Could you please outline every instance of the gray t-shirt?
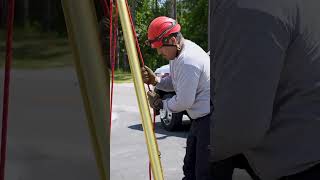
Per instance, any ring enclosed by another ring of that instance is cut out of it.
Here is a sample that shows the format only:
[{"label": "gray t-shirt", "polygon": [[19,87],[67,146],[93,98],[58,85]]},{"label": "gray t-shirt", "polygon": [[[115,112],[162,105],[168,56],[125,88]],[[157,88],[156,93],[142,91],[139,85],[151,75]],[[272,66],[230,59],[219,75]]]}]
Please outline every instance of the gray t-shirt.
[{"label": "gray t-shirt", "polygon": [[165,77],[160,80],[156,87],[161,90],[168,91],[175,91],[176,95],[171,98],[172,99],[163,100],[164,108],[172,112],[180,112],[186,110],[192,119],[196,119],[204,116],[210,113],[210,58],[204,50],[196,44],[188,40],[184,40],[184,46],[178,57],[173,60],[170,60],[170,76]]}]

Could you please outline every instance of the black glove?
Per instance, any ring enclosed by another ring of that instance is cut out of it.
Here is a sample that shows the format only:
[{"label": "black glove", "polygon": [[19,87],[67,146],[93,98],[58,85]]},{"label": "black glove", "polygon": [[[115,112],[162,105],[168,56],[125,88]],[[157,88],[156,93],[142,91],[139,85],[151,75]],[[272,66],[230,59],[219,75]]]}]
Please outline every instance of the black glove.
[{"label": "black glove", "polygon": [[150,106],[154,109],[159,110],[159,109],[163,109],[163,104],[162,100],[159,95],[160,94],[158,94],[153,91],[148,91],[147,93]]},{"label": "black glove", "polygon": [[157,80],[156,75],[154,73],[149,67],[145,66],[141,68],[141,70],[143,81],[145,84],[150,85],[150,84],[154,86],[158,83]]}]

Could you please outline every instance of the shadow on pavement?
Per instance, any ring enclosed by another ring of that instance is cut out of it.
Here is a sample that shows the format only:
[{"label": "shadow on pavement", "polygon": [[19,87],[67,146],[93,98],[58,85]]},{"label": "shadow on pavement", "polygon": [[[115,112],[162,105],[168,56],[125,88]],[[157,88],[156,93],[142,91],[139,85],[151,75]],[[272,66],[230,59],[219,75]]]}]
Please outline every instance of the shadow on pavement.
[{"label": "shadow on pavement", "polygon": [[[157,122],[155,125],[155,133],[158,134],[164,135],[165,136],[157,137],[157,140],[159,140],[166,139],[164,138],[175,136],[173,137],[187,138],[188,133],[189,129],[189,126],[186,125],[181,128],[181,129],[171,132],[167,131],[162,127],[160,122]],[[130,126],[128,128],[135,130],[143,131],[142,124],[138,124]]]}]

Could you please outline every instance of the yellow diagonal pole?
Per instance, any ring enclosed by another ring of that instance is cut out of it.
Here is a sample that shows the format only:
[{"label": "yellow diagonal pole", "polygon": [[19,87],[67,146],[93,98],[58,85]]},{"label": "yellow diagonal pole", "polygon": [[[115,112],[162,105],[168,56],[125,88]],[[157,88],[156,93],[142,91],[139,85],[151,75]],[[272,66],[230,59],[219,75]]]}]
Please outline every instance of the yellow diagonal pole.
[{"label": "yellow diagonal pole", "polygon": [[110,110],[110,99],[109,86],[110,78],[103,60],[101,48],[98,35],[98,25],[93,0],[61,0],[66,22],[69,38],[73,51],[75,65],[79,81],[87,118],[89,128],[93,147],[101,180],[110,180],[110,128],[109,124]]},{"label": "yellow diagonal pole", "polygon": [[130,67],[133,77],[139,108],[142,119],[142,123],[144,131],[150,161],[152,170],[153,176],[155,180],[163,180],[163,175],[159,153],[157,142],[155,136],[153,129],[151,118],[150,110],[147,101],[146,94],[141,74],[141,70],[134,38],[128,13],[125,0],[117,0],[119,11],[120,19],[122,27],[126,48],[128,54]]}]

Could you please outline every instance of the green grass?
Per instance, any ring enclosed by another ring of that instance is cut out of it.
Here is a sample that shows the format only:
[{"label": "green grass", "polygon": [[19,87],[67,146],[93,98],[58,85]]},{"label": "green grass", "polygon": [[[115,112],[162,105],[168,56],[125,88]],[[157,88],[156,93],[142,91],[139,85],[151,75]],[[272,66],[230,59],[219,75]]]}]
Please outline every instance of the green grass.
[{"label": "green grass", "polygon": [[[13,68],[18,69],[31,69],[54,68],[63,67],[72,65],[72,59],[71,50],[68,43],[68,39],[58,37],[53,33],[26,32],[18,29],[13,33]],[[5,41],[5,37],[6,33],[3,29],[0,32],[0,55],[1,59],[5,59],[5,47],[6,49]],[[0,66],[3,66],[4,61],[0,61]]]},{"label": "green grass", "polygon": [[[52,68],[69,67],[73,67],[73,58],[69,44],[67,38],[62,38],[53,33],[26,32],[20,29],[16,29],[14,33],[13,50],[13,63],[12,67],[15,69],[43,69]],[[0,67],[3,68],[5,61],[5,49],[6,33],[4,30],[0,30]],[[115,71],[115,83],[125,83],[132,82],[132,77],[130,73],[119,70]]]},{"label": "green grass", "polygon": [[115,71],[115,75],[114,77],[115,83],[126,83],[133,82],[131,73],[129,72],[125,72],[120,70],[116,70],[118,71]]}]

